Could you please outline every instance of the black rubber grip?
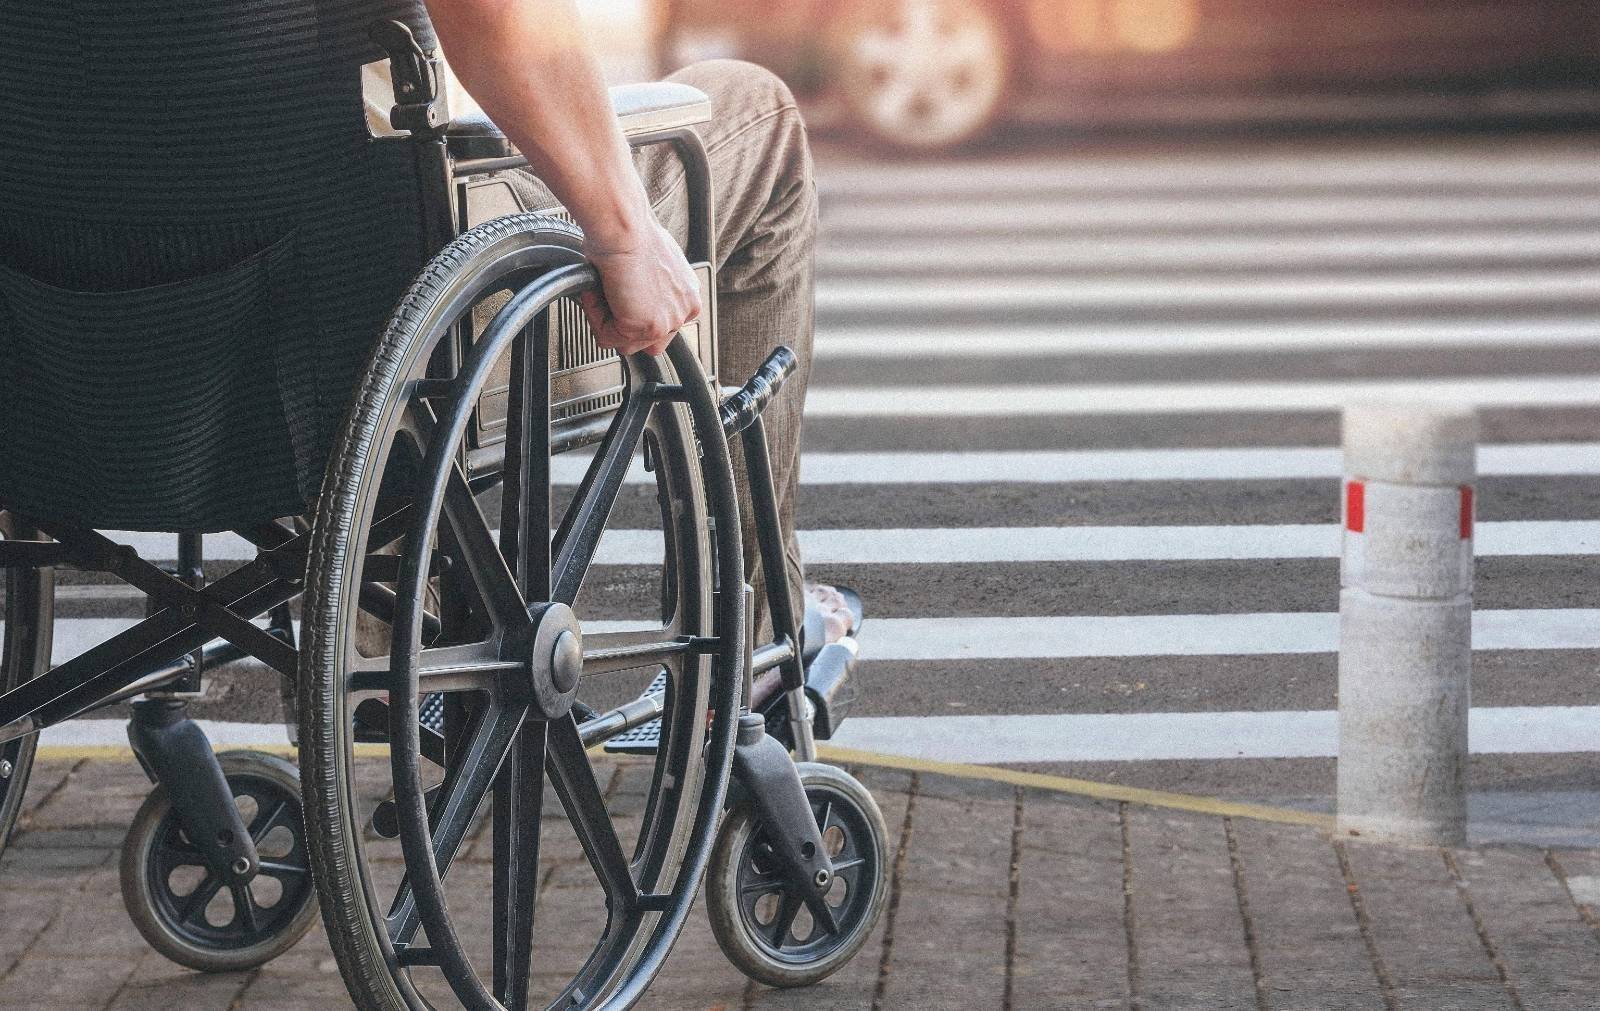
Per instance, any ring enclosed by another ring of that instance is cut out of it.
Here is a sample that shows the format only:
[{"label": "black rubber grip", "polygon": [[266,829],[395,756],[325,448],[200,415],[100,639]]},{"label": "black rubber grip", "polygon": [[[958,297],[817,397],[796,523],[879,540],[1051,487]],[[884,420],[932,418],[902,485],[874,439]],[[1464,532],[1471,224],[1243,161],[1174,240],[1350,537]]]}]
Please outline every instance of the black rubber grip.
[{"label": "black rubber grip", "polygon": [[780,390],[787,379],[796,369],[799,359],[788,346],[778,346],[742,387],[722,402],[721,419],[726,433],[733,434],[742,431],[757,419]]}]

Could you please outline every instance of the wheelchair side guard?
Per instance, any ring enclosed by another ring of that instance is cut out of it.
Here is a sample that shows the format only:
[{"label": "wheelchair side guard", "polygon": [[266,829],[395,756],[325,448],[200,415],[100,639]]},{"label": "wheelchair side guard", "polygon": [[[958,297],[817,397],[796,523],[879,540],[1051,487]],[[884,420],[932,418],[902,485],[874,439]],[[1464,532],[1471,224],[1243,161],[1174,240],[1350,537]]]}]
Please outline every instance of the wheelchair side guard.
[{"label": "wheelchair side guard", "polygon": [[214,872],[225,882],[244,883],[254,876],[260,865],[258,852],[211,744],[202,728],[189,717],[183,699],[144,699],[133,702],[128,737],[135,755],[151,779],[165,787],[190,842],[196,847]]}]

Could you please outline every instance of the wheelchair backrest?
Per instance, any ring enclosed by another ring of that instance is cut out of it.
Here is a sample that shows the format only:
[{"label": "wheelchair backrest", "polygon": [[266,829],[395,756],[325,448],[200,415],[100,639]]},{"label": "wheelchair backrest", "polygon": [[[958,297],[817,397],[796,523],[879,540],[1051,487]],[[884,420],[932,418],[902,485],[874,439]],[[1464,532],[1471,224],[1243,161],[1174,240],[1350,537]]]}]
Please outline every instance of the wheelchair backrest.
[{"label": "wheelchair backrest", "polygon": [[0,80],[10,122],[0,134],[0,502],[20,511],[102,527],[211,530],[302,512],[318,488],[328,445],[384,320],[427,256],[410,144],[370,137],[362,105],[360,67],[385,56],[367,37],[374,21],[400,19],[429,47],[434,39],[419,0],[1,0]]}]

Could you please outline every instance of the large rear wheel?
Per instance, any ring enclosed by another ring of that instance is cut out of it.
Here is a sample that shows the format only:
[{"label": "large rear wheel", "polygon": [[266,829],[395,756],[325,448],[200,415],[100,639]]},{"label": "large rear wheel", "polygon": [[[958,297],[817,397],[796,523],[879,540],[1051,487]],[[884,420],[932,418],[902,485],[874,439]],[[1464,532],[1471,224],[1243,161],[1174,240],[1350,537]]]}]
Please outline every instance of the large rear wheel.
[{"label": "large rear wheel", "polygon": [[[525,214],[481,225],[446,247],[403,301],[363,383],[320,499],[307,584],[300,732],[309,836],[328,933],[351,994],[361,1008],[621,1007],[638,999],[681,929],[709,859],[731,759],[743,636],[742,594],[714,592],[718,573],[741,573],[736,500],[715,398],[686,342],[676,340],[666,359],[630,358],[591,457],[557,452],[583,442],[570,418],[550,409],[550,349],[572,344],[573,298],[597,286],[569,225]],[[614,772],[587,750],[645,710],[662,713],[662,746],[640,776],[644,794],[608,792]],[[504,449],[486,452],[474,423],[486,395],[507,401]],[[629,517],[658,508],[659,537],[605,536],[620,499]],[[390,633],[380,656],[357,630],[358,608],[387,615]],[[458,364],[440,373],[453,335],[493,314]],[[439,731],[422,719],[422,700],[443,713]],[[664,670],[665,692],[644,697],[644,688]],[[606,563],[604,553],[620,543],[624,564]],[[655,504],[631,493],[653,484]],[[638,564],[653,544],[659,565]]]}]

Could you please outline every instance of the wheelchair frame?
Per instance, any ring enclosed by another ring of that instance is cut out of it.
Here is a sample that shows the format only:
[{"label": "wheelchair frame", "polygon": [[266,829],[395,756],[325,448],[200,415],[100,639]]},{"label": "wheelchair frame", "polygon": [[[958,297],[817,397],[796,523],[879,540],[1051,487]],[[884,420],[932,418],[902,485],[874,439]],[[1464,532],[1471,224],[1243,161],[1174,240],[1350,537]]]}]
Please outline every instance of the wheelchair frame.
[{"label": "wheelchair frame", "polygon": [[[145,620],[0,695],[0,744],[17,741],[65,721],[137,696],[129,738],[151,778],[167,786],[174,805],[200,850],[236,868],[256,865],[254,846],[233,804],[214,751],[186,712],[186,696],[199,691],[206,668],[250,656],[293,682],[301,671],[288,604],[303,592],[312,531],[307,523],[268,521],[232,531],[257,548],[257,558],[209,584],[204,583],[201,534],[180,533],[175,574],[95,530],[28,516],[22,522],[53,540],[0,540],[0,568],[42,571],[64,568],[111,575],[143,592],[149,601]],[[796,886],[808,893],[827,883],[830,864],[788,746],[766,734],[766,719],[755,712],[780,689],[787,703],[787,729],[795,760],[814,760],[813,702],[807,699],[798,615],[793,614],[762,412],[797,364],[791,351],[780,347],[747,383],[719,398],[721,428],[742,441],[775,641],[753,648],[745,637],[733,776],[769,826],[771,843]],[[411,134],[428,246],[437,251],[466,226],[472,180],[527,164],[520,154],[451,157],[437,66],[402,25],[390,23],[373,34],[390,54],[397,95],[407,96],[393,111],[393,124]],[[708,341],[715,361],[714,225],[710,171],[704,146],[692,126],[677,126],[630,135],[633,147],[669,144],[684,165],[690,218],[686,254],[708,283],[702,354]],[[648,695],[580,722],[581,744],[593,747],[658,719],[664,712],[661,696]],[[384,621],[394,617],[395,594],[381,583],[400,578],[398,558],[369,554],[360,607]],[[551,453],[590,445],[605,438],[612,414],[603,410],[550,428]],[[418,397],[427,398],[429,381],[440,383],[440,396],[469,346],[466,335],[448,343],[453,358],[429,369],[441,379],[419,381]],[[463,454],[466,473],[503,454],[492,442]],[[608,391],[594,380],[578,378],[571,401],[592,401]],[[732,488],[708,487],[713,507],[738,512]],[[716,652],[716,640],[686,643],[690,652]],[[744,586],[746,624],[751,614],[750,587]],[[663,386],[652,394],[671,399],[675,391]],[[759,693],[756,678],[776,670],[779,679],[764,678]],[[430,964],[420,949],[413,964]],[[268,628],[254,623],[267,614]],[[718,594],[736,590],[725,582]]]},{"label": "wheelchair frame", "polygon": [[[297,676],[298,655],[281,618],[267,630],[251,621],[297,598],[303,585],[308,534],[271,521],[231,531],[258,548],[257,559],[209,585],[200,586],[201,534],[178,534],[178,576],[97,531],[27,516],[52,542],[0,539],[0,568],[65,568],[114,576],[147,595],[153,606],[147,619],[0,696],[0,744],[153,690],[195,691],[203,667],[251,656],[291,680]],[[776,505],[761,413],[796,363],[783,348],[744,387],[731,392],[722,409],[725,432],[741,435],[751,466],[751,490],[768,584],[776,640],[755,651],[751,674],[783,669],[786,691],[803,688],[798,623],[790,607]],[[422,126],[438,120],[436,72],[417,49],[415,57],[394,63],[400,91],[409,83],[422,100],[395,107],[396,126],[411,126],[419,179],[438,179],[439,185],[422,187],[429,247],[439,249],[465,225],[467,184],[475,177],[527,165],[525,157],[511,155],[452,160],[439,126]],[[633,147],[670,144],[685,166],[690,220],[686,256],[701,271],[714,262],[712,184],[704,146],[692,127],[682,127],[629,137]],[[551,433],[553,452],[593,445],[605,434],[608,414]],[[634,713],[614,732],[619,733],[655,718]],[[798,744],[801,761],[815,757],[814,744]],[[604,391],[590,388],[572,399],[589,399]],[[607,737],[616,720],[606,720]]]}]

